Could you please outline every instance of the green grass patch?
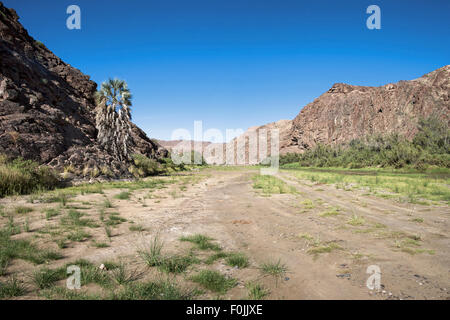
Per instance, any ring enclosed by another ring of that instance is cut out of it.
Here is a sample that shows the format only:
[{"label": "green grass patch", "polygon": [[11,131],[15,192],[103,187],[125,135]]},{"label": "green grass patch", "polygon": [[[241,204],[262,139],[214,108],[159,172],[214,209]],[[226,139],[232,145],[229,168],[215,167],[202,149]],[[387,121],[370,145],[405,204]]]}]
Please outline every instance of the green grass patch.
[{"label": "green grass patch", "polygon": [[333,242],[330,242],[330,243],[319,245],[308,250],[307,253],[312,255],[317,256],[324,253],[329,253],[335,250],[340,250],[343,248],[337,244]]},{"label": "green grass patch", "polygon": [[255,175],[253,178],[254,183],[253,184],[253,189],[261,190],[264,195],[279,194],[285,194],[292,193],[290,194],[296,193],[296,189],[292,186],[288,186],[285,182],[273,176],[269,175]]},{"label": "green grass patch", "polygon": [[217,271],[206,270],[202,270],[197,274],[191,277],[192,281],[199,284],[203,287],[209,290],[219,293],[224,294],[230,289],[234,287],[237,283],[235,279],[225,277],[224,275]]},{"label": "green grass patch", "polygon": [[334,207],[336,208],[332,208],[326,211],[319,214],[319,216],[324,217],[328,217],[340,215],[340,208]]},{"label": "green grass patch", "polygon": [[130,199],[130,197],[131,193],[128,191],[124,191],[114,196],[115,199],[126,200]]},{"label": "green grass patch", "polygon": [[133,225],[129,227],[129,230],[133,232],[142,232],[146,230],[142,225]]},{"label": "green grass patch", "polygon": [[201,250],[210,250],[219,251],[221,250],[220,246],[210,241],[213,240],[213,239],[204,235],[199,234],[195,234],[195,235],[188,236],[184,236],[180,238],[180,241],[186,242],[190,242],[196,244],[197,247]]},{"label": "green grass patch", "polygon": [[24,214],[32,212],[33,210],[32,208],[24,206],[19,206],[14,208],[14,212],[17,214]]},{"label": "green grass patch", "polygon": [[44,211],[46,220],[49,220],[54,217],[59,215],[60,214],[60,210],[59,209],[49,208],[51,209],[47,209]]},{"label": "green grass patch", "polygon": [[54,260],[62,259],[62,255],[52,250],[45,249],[41,249],[32,244],[29,240],[25,239],[11,239],[11,234],[6,230],[4,229],[0,231],[0,260],[3,265],[8,265],[11,260],[16,259],[21,259],[36,264],[42,264]]},{"label": "green grass patch", "polygon": [[422,199],[450,203],[450,188],[448,188],[448,181],[449,173],[438,174],[428,173],[407,172],[393,169],[391,170],[374,168],[360,169],[324,168],[305,168],[297,167],[292,174],[301,180],[309,180],[313,182],[328,184],[334,184],[345,183],[353,186],[354,189],[368,190],[370,195],[372,194],[378,197],[396,199],[403,202],[426,204]]},{"label": "green grass patch", "polygon": [[276,261],[278,262],[273,262],[271,261],[262,263],[259,268],[260,271],[263,276],[269,276],[275,278],[277,281],[285,276],[288,271],[288,269],[286,265],[282,263],[281,264],[281,260]]},{"label": "green grass patch", "polygon": [[198,295],[198,290],[189,290],[182,288],[172,281],[167,279],[168,280],[160,280],[141,283],[133,283],[126,286],[122,289],[112,294],[108,299],[115,300],[191,300]]},{"label": "green grass patch", "polygon": [[[45,190],[49,190],[55,188],[59,183],[57,176],[49,167],[41,166],[35,162],[21,158],[18,158],[13,160],[3,155],[0,155],[0,198],[5,196],[12,195],[28,194]],[[20,134],[17,134],[17,138],[20,139]]]},{"label": "green grass patch", "polygon": [[225,257],[226,264],[233,267],[238,267],[240,270],[249,266],[249,260],[247,256],[245,254],[241,253],[228,253],[226,259]]},{"label": "green grass patch", "polygon": [[262,300],[266,298],[270,293],[270,290],[269,290],[262,285],[258,283],[254,282],[246,283],[246,287],[248,291],[248,294],[247,299],[252,300]]},{"label": "green grass patch", "polygon": [[366,222],[364,218],[355,214],[353,214],[351,218],[347,221],[347,223],[353,226],[360,226],[365,224]]},{"label": "green grass patch", "polygon": [[1,281],[0,284],[0,299],[5,299],[22,296],[26,293],[26,289],[24,284],[16,278],[14,277],[10,277],[5,281]]}]

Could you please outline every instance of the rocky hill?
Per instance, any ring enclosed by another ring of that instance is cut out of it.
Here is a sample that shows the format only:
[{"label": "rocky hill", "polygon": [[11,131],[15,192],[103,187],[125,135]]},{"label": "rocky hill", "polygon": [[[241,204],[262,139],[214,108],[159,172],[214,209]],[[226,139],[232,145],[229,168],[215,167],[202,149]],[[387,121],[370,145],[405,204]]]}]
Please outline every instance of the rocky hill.
[{"label": "rocky hill", "polygon": [[[279,140],[280,154],[293,153],[301,153],[319,143],[326,144],[340,144],[347,143],[356,138],[362,138],[367,135],[397,133],[410,139],[416,134],[418,119],[426,118],[433,114],[438,116],[445,121],[450,122],[450,64],[414,80],[400,82],[379,87],[366,87],[338,83],[311,103],[304,107],[294,120],[282,120],[261,126],[249,128],[244,134],[230,142],[227,147],[233,155],[226,157],[226,150],[224,146],[222,161],[231,164],[253,164],[258,163],[270,156],[270,134],[267,138],[268,151],[264,154],[257,153],[257,157],[251,157],[249,151],[249,138],[262,130],[279,129]],[[208,162],[221,162],[216,159],[205,157]],[[260,139],[256,139],[256,148],[259,149]],[[215,144],[208,147],[214,147],[221,148]]]},{"label": "rocky hill", "polygon": [[450,122],[450,64],[414,80],[400,82],[379,87],[364,87],[338,83],[311,103],[304,107],[293,121],[291,131],[287,140],[282,142],[282,152],[301,152],[319,143],[328,144],[339,144],[348,142],[354,139],[377,133],[387,134],[396,132],[411,139],[416,132],[417,122],[420,117],[426,118],[432,114],[437,115],[445,121]]},{"label": "rocky hill", "polygon": [[[97,143],[96,139],[94,94],[98,85],[88,77],[56,56],[40,42],[33,39],[18,21],[19,17],[13,9],[6,9],[0,1],[0,153],[15,157],[20,156],[61,169],[65,167],[75,168],[78,172],[83,171],[97,170],[119,176],[126,174],[128,165],[119,161],[104,151]],[[166,150],[148,138],[144,132],[133,124],[132,131],[135,152],[154,158],[168,155]]]}]

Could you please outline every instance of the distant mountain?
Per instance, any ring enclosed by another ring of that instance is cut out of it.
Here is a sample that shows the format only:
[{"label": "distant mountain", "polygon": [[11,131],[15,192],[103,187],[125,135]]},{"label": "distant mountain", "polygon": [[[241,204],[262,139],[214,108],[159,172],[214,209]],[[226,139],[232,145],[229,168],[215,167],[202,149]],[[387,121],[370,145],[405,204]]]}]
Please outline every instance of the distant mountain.
[{"label": "distant mountain", "polygon": [[[0,1],[0,153],[15,157],[19,156],[58,168],[71,167],[87,171],[91,169],[108,167],[115,175],[119,176],[127,172],[128,164],[120,162],[101,148],[96,141],[97,133],[95,126],[94,100],[97,84],[90,80],[88,76],[64,62],[56,56],[40,42],[33,39],[19,22],[19,18],[14,10],[5,8]],[[149,139],[143,131],[133,124],[132,129],[132,136],[134,143],[134,151],[155,158],[165,156],[168,151]]]}]

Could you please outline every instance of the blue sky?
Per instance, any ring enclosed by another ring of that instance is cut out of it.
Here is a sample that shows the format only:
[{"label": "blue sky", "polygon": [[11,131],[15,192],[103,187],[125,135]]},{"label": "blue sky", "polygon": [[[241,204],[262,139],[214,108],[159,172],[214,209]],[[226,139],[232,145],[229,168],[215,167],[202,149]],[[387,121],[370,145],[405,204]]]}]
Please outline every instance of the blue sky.
[{"label": "blue sky", "polygon": [[[401,80],[410,80],[450,63],[450,1],[433,1],[397,0],[393,1],[357,0],[326,1],[250,0],[130,0],[126,1],[104,0],[2,0],[5,6],[16,9],[22,23],[33,37],[45,43],[47,47],[69,64],[78,68],[99,84],[112,76],[126,80],[134,96],[133,119],[152,138],[169,139],[174,128],[185,128],[193,132],[193,120],[202,120],[204,129],[217,128],[221,130],[243,128],[295,117],[303,107],[338,82],[360,85],[377,86]],[[68,30],[66,26],[66,8],[73,3],[81,7],[82,30]],[[366,29],[366,7],[376,3],[381,9],[381,30]]]}]

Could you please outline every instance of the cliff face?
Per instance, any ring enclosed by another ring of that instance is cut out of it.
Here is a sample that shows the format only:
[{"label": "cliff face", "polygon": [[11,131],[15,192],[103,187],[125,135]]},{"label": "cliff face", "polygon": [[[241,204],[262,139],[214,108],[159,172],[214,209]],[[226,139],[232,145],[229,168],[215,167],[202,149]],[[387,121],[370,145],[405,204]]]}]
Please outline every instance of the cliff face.
[{"label": "cliff face", "polygon": [[[88,76],[64,62],[56,56],[41,43],[31,38],[18,20],[15,10],[5,8],[0,1],[0,152],[15,157],[19,156],[56,167],[72,166],[76,168],[99,168],[108,166],[116,176],[125,173],[127,165],[118,161],[104,151],[96,142],[97,132],[95,127],[94,96],[97,86]],[[142,130],[134,125],[132,135],[135,142],[135,151],[153,158],[165,156],[167,151],[149,139]]]},{"label": "cliff face", "polygon": [[282,152],[301,152],[319,143],[328,144],[337,144],[349,142],[353,139],[376,133],[387,134],[396,132],[411,139],[416,132],[417,121],[422,117],[427,117],[434,113],[439,116],[445,121],[450,121],[450,64],[414,80],[400,82],[379,87],[367,87],[342,84],[336,84],[329,90],[314,101],[303,108],[293,122],[288,141],[284,141]]}]

